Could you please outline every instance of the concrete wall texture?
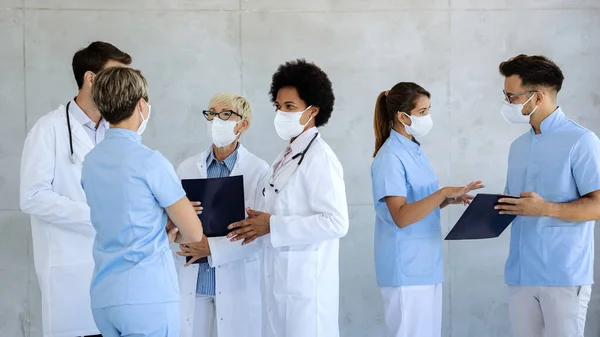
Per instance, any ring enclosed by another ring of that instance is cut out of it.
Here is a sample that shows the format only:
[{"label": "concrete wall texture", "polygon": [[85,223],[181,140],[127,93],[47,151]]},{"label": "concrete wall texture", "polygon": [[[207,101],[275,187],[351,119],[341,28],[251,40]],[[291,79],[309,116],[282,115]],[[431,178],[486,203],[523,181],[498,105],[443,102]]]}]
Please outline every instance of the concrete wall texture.
[{"label": "concrete wall texture", "polygon": [[[503,191],[509,143],[527,128],[508,125],[500,115],[503,81],[497,70],[498,63],[519,53],[539,53],[552,57],[564,70],[566,79],[559,103],[570,117],[599,134],[600,130],[600,0],[140,0],[0,0],[0,227],[0,337],[41,336],[40,295],[33,266],[29,219],[19,211],[18,198],[20,155],[27,129],[42,115],[71,99],[77,90],[69,65],[74,51],[95,40],[110,41],[134,57],[134,66],[143,70],[149,81],[154,111],[143,141],[167,156],[175,164],[209,146],[201,113],[213,94],[223,91],[241,92],[254,104],[254,123],[243,140],[247,147],[270,163],[285,144],[275,134],[272,123],[274,113],[267,96],[271,76],[281,62],[302,56],[320,65],[331,77],[337,98],[333,119],[321,131],[344,165],[351,222],[349,234],[341,242],[340,326],[343,337],[383,336],[383,312],[374,274],[373,251],[373,228],[374,220],[369,173],[373,144],[372,121],[373,107],[378,93],[401,81],[416,81],[432,92],[434,130],[421,141],[443,185],[459,185],[480,178],[488,185],[484,192]],[[444,337],[509,337],[506,291],[502,275],[510,237],[508,231],[496,240],[445,243]],[[587,337],[600,336],[600,292],[595,291],[588,311]],[[442,213],[444,231],[448,232],[464,209],[456,207]]]}]

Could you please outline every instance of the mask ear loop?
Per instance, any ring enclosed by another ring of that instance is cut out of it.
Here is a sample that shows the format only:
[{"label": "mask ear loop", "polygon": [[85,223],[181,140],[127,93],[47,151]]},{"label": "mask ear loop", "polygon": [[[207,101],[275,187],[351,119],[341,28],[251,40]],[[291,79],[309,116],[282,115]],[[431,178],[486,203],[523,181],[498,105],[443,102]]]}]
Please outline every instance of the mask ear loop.
[{"label": "mask ear loop", "polygon": [[[536,96],[538,92],[535,92],[522,106],[524,107],[528,102],[532,100],[532,98]],[[536,111],[539,106],[540,105],[536,105],[534,109],[528,114],[525,116],[529,117]]]},{"label": "mask ear loop", "polygon": [[[243,118],[241,120],[236,123],[236,126],[246,120],[247,119]],[[236,135],[236,139],[237,138],[241,136],[241,128]]]},{"label": "mask ear loop", "polygon": [[[411,118],[411,123],[412,121],[411,116],[404,112],[402,112],[398,111],[397,114],[402,114],[406,115],[410,120]],[[407,125],[400,120],[398,121],[405,127],[409,125]]]},{"label": "mask ear loop", "polygon": [[[312,112],[307,122],[303,125],[302,126],[304,129],[308,123],[313,119],[313,117]],[[312,108],[312,105],[308,107],[303,111],[301,112],[303,113],[309,109]]]}]

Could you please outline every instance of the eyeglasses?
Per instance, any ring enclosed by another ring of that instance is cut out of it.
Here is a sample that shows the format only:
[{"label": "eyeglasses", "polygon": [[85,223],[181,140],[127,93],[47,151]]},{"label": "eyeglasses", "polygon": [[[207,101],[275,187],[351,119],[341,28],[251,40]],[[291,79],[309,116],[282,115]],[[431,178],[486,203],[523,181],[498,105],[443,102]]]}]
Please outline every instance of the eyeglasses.
[{"label": "eyeglasses", "polygon": [[234,111],[228,110],[227,110],[219,112],[213,111],[205,110],[202,112],[204,116],[208,121],[212,121],[215,117],[216,116],[222,120],[225,121],[229,120],[232,116],[233,115],[240,116],[238,117],[242,118],[244,117]]},{"label": "eyeglasses", "polygon": [[503,95],[504,93],[505,98],[509,103],[513,103],[513,100],[517,98],[528,94],[536,93],[539,91],[528,91],[523,93],[517,94],[511,94],[505,93],[507,92],[503,90]]}]

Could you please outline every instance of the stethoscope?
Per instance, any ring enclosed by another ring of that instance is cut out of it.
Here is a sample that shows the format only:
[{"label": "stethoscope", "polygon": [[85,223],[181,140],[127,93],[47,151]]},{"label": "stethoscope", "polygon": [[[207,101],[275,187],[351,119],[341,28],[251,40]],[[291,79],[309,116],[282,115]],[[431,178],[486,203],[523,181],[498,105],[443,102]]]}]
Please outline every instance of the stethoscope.
[{"label": "stethoscope", "polygon": [[[280,172],[276,175],[274,171],[273,174],[268,181],[269,187],[274,188],[274,192],[278,194],[283,188],[294,174],[295,172],[303,161],[307,152],[308,151],[319,134],[317,132],[302,152],[298,153],[285,163],[284,163],[276,170]],[[275,181],[281,174],[288,165],[290,163],[298,158],[300,158],[294,170],[283,184],[279,188],[275,188]],[[263,188],[262,193],[264,197],[266,188]]]},{"label": "stethoscope", "polygon": [[76,164],[77,162],[77,158],[74,152],[73,146],[72,135],[70,119],[69,112],[69,108],[71,101],[69,101],[66,106],[66,118],[68,130],[69,138],[70,156],[70,160],[72,164]]}]

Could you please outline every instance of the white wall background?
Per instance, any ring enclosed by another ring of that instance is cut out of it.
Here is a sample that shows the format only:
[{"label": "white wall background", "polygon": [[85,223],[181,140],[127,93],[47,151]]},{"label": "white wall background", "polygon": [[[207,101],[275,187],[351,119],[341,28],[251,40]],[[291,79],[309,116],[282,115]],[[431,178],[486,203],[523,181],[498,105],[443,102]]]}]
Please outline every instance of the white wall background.
[{"label": "white wall background", "polygon": [[[499,113],[503,80],[496,70],[499,62],[519,53],[540,53],[551,57],[562,67],[567,79],[559,102],[569,116],[596,132],[600,132],[600,0],[183,0],[0,0],[0,337],[41,336],[40,296],[33,266],[29,221],[18,209],[18,185],[21,148],[28,128],[42,115],[73,97],[77,89],[69,66],[74,52],[95,40],[109,41],[132,55],[135,67],[142,69],[150,83],[153,114],[143,142],[161,151],[175,164],[208,146],[202,112],[212,94],[223,91],[241,92],[254,104],[254,124],[243,140],[249,149],[270,162],[285,144],[277,138],[272,126],[273,111],[267,96],[271,76],[281,62],[300,57],[316,62],[331,76],[337,98],[334,116],[322,132],[344,165],[352,229],[341,243],[341,303],[340,324],[343,337],[383,336],[381,303],[374,279],[373,254],[373,214],[369,170],[373,145],[372,116],[376,95],[399,81],[416,81],[432,92],[435,126],[431,134],[421,140],[443,184],[464,184],[473,179],[482,179],[487,184],[486,193],[503,191],[508,144],[525,129],[505,124]],[[455,337],[509,337],[503,267],[509,241],[508,231],[500,239],[476,242],[453,242],[445,246],[446,275],[444,302],[444,335]],[[594,292],[588,315],[587,337],[600,336],[600,292]],[[457,208],[443,214],[443,226],[447,232],[463,210]]]}]

